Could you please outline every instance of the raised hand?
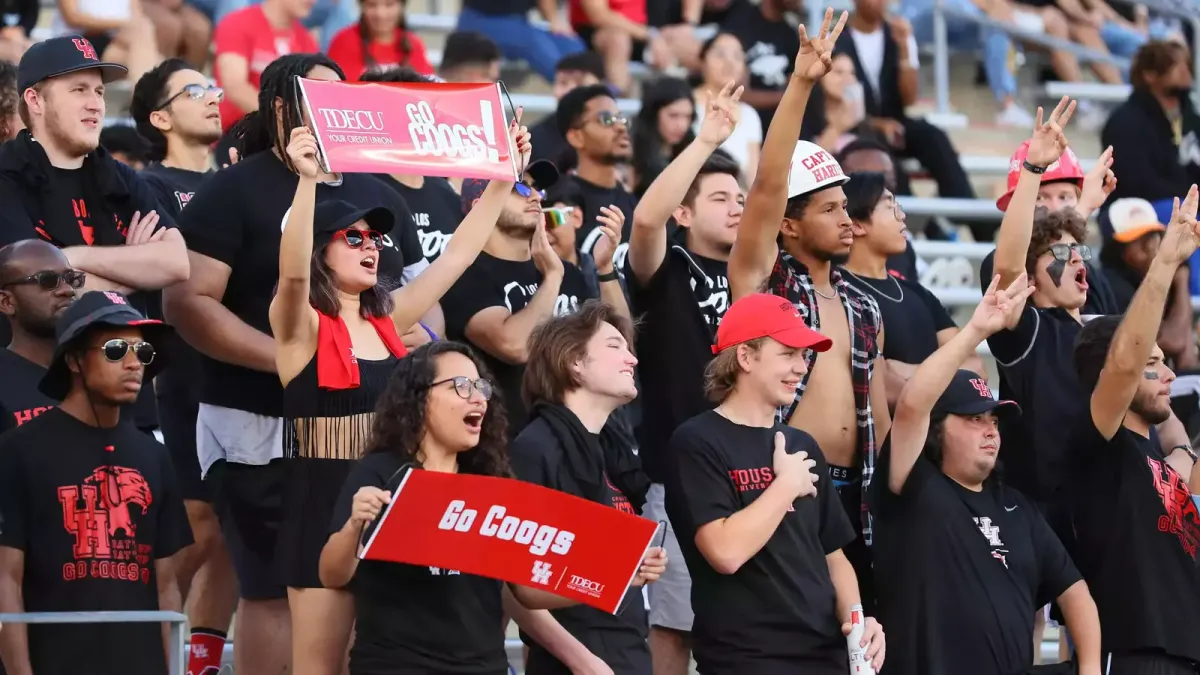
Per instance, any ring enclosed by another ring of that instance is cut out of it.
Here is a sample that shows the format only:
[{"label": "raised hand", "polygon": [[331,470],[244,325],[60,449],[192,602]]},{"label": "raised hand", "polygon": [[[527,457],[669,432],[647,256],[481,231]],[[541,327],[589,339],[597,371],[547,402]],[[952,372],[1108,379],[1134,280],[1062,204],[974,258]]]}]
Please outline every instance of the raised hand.
[{"label": "raised hand", "polygon": [[1164,262],[1174,265],[1182,264],[1190,258],[1200,244],[1200,226],[1197,222],[1198,190],[1194,183],[1181,204],[1177,196],[1174,200],[1172,218],[1160,244],[1157,256]]},{"label": "raised hand", "polygon": [[783,432],[776,432],[774,436],[773,466],[777,480],[782,480],[795,491],[795,498],[815,496],[817,492],[816,485],[820,477],[814,472],[816,461],[810,458],[806,452],[787,453],[786,440]]},{"label": "raised hand", "polygon": [[1065,151],[1069,143],[1063,131],[1075,110],[1077,102],[1064,95],[1047,120],[1043,124],[1043,110],[1040,106],[1037,111],[1036,124],[1028,150],[1027,161],[1034,166],[1046,167],[1058,160]]},{"label": "raised hand", "polygon": [[714,98],[708,91],[708,102],[704,120],[696,138],[717,148],[728,139],[736,127],[740,119],[740,99],[744,91],[744,87],[740,86],[735,87],[735,83],[731,81],[723,87],[718,95]]},{"label": "raised hand", "polygon": [[844,27],[849,13],[844,11],[832,29],[834,9],[827,8],[819,33],[815,39],[810,39],[804,25],[800,25],[798,31],[801,45],[795,60],[794,76],[810,81],[818,80],[831,69],[833,48]]},{"label": "raised hand", "polygon": [[1007,289],[998,290],[1000,275],[995,275],[968,324],[972,328],[980,333],[983,338],[988,337],[1009,325],[1013,313],[1024,306],[1025,301],[1036,289],[1028,283],[1028,274],[1021,274]]},{"label": "raised hand", "polygon": [[598,273],[603,274],[611,273],[613,266],[613,257],[617,247],[620,243],[624,227],[625,217],[622,211],[614,205],[600,208],[601,213],[597,217],[599,228],[604,235],[597,241],[593,250],[593,256],[596,267]]},{"label": "raised hand", "polygon": [[1100,156],[1095,165],[1086,175],[1084,179],[1078,204],[1078,211],[1086,216],[1102,206],[1117,186],[1117,179],[1111,168],[1113,163],[1113,149],[1110,145]]},{"label": "raised hand", "polygon": [[555,274],[562,276],[564,272],[562,260],[550,245],[544,224],[540,222],[534,232],[531,244],[531,255],[536,267],[542,275],[543,279]]},{"label": "raised hand", "polygon": [[299,126],[292,130],[286,150],[288,157],[296,171],[302,177],[312,179],[316,178],[321,170],[318,160],[318,145],[315,136],[306,126]]},{"label": "raised hand", "polygon": [[515,158],[519,176],[523,175],[531,162],[532,147],[531,142],[531,135],[527,127],[520,125],[523,114],[523,107],[518,107],[513,121],[510,125],[509,133],[512,146],[517,154]]}]

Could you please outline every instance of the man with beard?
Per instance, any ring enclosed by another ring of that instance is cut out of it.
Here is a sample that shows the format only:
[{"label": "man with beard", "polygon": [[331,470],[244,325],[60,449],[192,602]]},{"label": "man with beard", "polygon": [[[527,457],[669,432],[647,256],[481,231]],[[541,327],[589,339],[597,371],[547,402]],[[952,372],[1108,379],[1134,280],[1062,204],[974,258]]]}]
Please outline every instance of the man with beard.
[{"label": "man with beard", "polygon": [[[849,284],[837,265],[846,260],[854,240],[851,220],[846,211],[845,176],[833,156],[812,143],[797,140],[804,111],[813,88],[831,66],[831,50],[847,19],[845,12],[834,26],[832,9],[828,9],[818,36],[810,40],[804,27],[793,73],[763,145],[763,155],[729,261],[729,278],[733,299],[765,290],[791,301],[809,326],[834,340],[827,354],[805,353],[806,368],[791,404],[780,409],[783,421],[812,435],[828,460],[830,473],[850,519],[858,525],[862,536],[846,545],[846,556],[864,581],[870,577],[871,522],[863,501],[873,476],[877,441],[886,437],[889,424],[884,378],[877,376],[885,365],[882,355],[885,331],[876,299]],[[869,612],[874,599],[864,593],[863,603]]]},{"label": "man with beard", "polygon": [[[195,542],[179,557],[180,590],[188,608],[191,631],[188,672],[198,675],[220,667],[226,635],[237,602],[236,579],[212,504],[212,487],[202,480],[196,445],[196,423],[199,406],[198,383],[202,377],[199,353],[180,340],[171,365],[155,382],[160,426],[165,444],[170,452]],[[141,174],[156,194],[161,209],[176,219],[202,184],[211,176],[210,147],[222,136],[219,107],[225,93],[182,59],[168,59],[143,75],[134,88],[131,112],[140,134],[149,141],[152,162]],[[156,306],[149,313],[157,316],[162,310]]]},{"label": "man with beard", "polygon": [[72,268],[63,252],[47,242],[31,239],[14,243],[0,249],[0,311],[7,319],[12,328],[12,340],[7,349],[0,351],[0,368],[5,384],[0,389],[0,432],[18,427],[56,405],[58,401],[50,399],[38,390],[38,384],[50,365],[55,343],[55,323],[75,299],[77,290],[83,286],[86,274]]},{"label": "man with beard", "polygon": [[[527,418],[521,395],[521,384],[528,353],[528,340],[534,328],[548,318],[573,313],[592,295],[580,269],[562,261],[549,244],[541,210],[542,190],[559,180],[557,169],[545,160],[529,165],[523,182],[516,184],[483,251],[443,298],[448,338],[467,342],[481,352],[503,394],[513,437],[520,432]],[[624,219],[618,209],[606,207],[600,221],[603,238],[595,253],[601,287],[600,298],[624,317],[630,315],[613,262],[613,253],[618,242]],[[487,181],[472,179],[464,180],[461,197],[463,213],[469,212],[486,188]]]},{"label": "man with beard", "polygon": [[[697,137],[650,185],[635,211],[626,271],[632,306],[642,320],[637,333],[643,416],[639,432],[639,458],[652,484],[646,495],[645,517],[667,522],[663,546],[673,561],[657,584],[650,587],[650,645],[657,675],[681,675],[687,672],[692,628],[691,581],[679,547],[679,541],[665,511],[664,494],[668,461],[666,450],[672,434],[684,422],[714,406],[704,395],[703,368],[711,361],[713,336],[730,304],[727,271],[728,259],[742,214],[744,195],[739,182],[739,165],[717,148],[733,133],[738,122],[741,90],[730,83],[711,101]],[[668,221],[673,216],[678,228],[673,239],[668,232]]]},{"label": "man with beard", "polygon": [[[1195,675],[1200,672],[1200,605],[1200,567],[1196,564],[1200,537],[1200,513],[1186,479],[1166,462],[1166,455],[1152,439],[1150,430],[1170,416],[1170,384],[1175,379],[1155,341],[1175,271],[1195,252],[1200,241],[1200,226],[1197,222],[1197,187],[1192,185],[1182,206],[1175,198],[1172,218],[1154,260],[1124,317],[1110,316],[1090,320],[1079,332],[1073,358],[1082,390],[1090,393],[1086,413],[1077,418],[1071,445],[1071,499],[1076,546],[1075,560],[1095,597],[1100,616],[1107,672],[1116,675]],[[1200,486],[1199,463],[1191,469],[1190,486]]]},{"label": "man with beard", "polygon": [[37,43],[24,54],[19,67],[20,115],[27,128],[0,148],[0,202],[6,206],[0,213],[0,245],[27,238],[40,238],[62,248],[72,266],[87,273],[87,288],[124,292],[157,290],[188,278],[186,246],[170,217],[156,212],[157,204],[154,194],[136,173],[99,148],[99,135],[105,116],[104,83],[125,76],[124,66],[100,62],[90,41],[80,36],[66,36]]},{"label": "man with beard", "polygon": [[[559,101],[555,116],[558,129],[578,157],[574,173],[563,179],[578,184],[583,200],[583,223],[577,235],[578,248],[581,252],[595,255],[593,250],[602,237],[599,227],[602,209],[613,208],[621,212],[626,222],[631,222],[638,199],[621,184],[618,166],[633,159],[627,119],[619,110],[615,99],[607,86],[597,84],[576,88],[566,93]],[[628,243],[621,243],[614,257],[617,269],[623,269]],[[629,233],[628,229],[620,233],[622,242],[628,242]]]}]

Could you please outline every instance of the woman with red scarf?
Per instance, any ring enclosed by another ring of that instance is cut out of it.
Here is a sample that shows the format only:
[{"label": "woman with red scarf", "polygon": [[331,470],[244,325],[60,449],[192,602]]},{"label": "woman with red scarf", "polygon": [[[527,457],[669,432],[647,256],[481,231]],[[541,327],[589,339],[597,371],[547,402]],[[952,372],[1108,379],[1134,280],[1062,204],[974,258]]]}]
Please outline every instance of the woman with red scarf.
[{"label": "woman with red scarf", "polygon": [[404,0],[360,0],[361,10],[359,22],[342,30],[333,37],[328,49],[328,55],[341,66],[348,78],[357,82],[365,72],[388,70],[401,67],[408,67],[421,74],[433,76],[434,70],[427,57],[425,47],[420,37],[406,28]]},{"label": "woman with red scarf", "polygon": [[[306,126],[293,130],[286,151],[300,178],[281,236],[278,289],[270,307],[270,323],[277,346],[276,367],[284,389],[285,437],[284,457],[291,463],[278,546],[291,612],[294,674],[299,675],[331,675],[342,671],[354,616],[353,599],[346,591],[323,588],[317,571],[338,493],[354,461],[360,457],[368,441],[375,404],[396,361],[408,353],[399,337],[440,299],[479,254],[491,233],[514,182],[492,181],[474,208],[463,220],[438,260],[405,286],[390,293],[377,275],[384,235],[396,225],[392,212],[385,208],[362,210],[342,201],[315,202],[318,168],[316,139]],[[520,112],[509,132],[523,168],[528,161],[530,150],[528,130],[519,125]]]}]

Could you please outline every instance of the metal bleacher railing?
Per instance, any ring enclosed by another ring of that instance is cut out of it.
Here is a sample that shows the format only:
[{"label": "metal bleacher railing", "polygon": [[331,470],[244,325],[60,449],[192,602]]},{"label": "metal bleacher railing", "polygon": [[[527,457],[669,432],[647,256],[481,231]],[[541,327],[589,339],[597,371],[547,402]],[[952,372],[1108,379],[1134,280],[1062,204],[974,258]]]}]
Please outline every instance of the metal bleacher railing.
[{"label": "metal bleacher railing", "polygon": [[[168,659],[169,675],[184,675],[186,671],[188,624],[187,616],[178,612],[162,611],[127,611],[123,612],[44,612],[5,614],[0,614],[0,624],[88,624],[111,623],[167,623],[170,627],[170,641]],[[64,645],[68,650],[71,645]]]}]

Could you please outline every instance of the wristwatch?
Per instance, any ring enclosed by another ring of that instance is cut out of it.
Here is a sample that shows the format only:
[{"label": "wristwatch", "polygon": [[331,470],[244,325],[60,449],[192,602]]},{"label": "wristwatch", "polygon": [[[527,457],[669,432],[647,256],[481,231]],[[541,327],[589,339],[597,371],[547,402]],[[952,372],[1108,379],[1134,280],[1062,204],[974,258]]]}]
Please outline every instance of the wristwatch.
[{"label": "wristwatch", "polygon": [[1042,167],[1031,164],[1028,160],[1024,160],[1022,166],[1026,170],[1032,173],[1037,174],[1043,174],[1046,170],[1047,167]]}]

